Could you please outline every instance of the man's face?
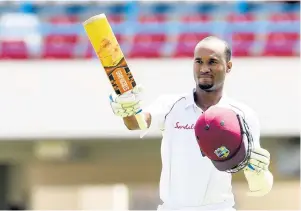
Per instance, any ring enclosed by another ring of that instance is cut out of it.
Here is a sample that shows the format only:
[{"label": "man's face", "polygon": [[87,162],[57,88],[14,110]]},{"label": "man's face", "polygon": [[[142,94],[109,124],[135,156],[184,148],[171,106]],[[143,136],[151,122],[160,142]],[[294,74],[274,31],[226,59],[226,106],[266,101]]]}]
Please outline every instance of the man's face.
[{"label": "man's face", "polygon": [[207,41],[209,42],[199,43],[195,49],[194,58],[194,67],[193,65],[194,73],[194,78],[197,86],[203,90],[208,91],[213,91],[222,87],[225,79],[226,73],[230,72],[231,66],[231,62],[226,63],[225,52],[225,47],[222,43],[211,41]]}]

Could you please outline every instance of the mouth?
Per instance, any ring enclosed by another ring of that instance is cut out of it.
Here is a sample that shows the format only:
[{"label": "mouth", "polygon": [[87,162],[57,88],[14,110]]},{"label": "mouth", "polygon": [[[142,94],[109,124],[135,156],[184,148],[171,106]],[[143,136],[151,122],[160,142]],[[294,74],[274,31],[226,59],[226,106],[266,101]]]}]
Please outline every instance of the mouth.
[{"label": "mouth", "polygon": [[198,77],[200,78],[198,79],[212,79],[214,77],[210,75],[203,75]]}]

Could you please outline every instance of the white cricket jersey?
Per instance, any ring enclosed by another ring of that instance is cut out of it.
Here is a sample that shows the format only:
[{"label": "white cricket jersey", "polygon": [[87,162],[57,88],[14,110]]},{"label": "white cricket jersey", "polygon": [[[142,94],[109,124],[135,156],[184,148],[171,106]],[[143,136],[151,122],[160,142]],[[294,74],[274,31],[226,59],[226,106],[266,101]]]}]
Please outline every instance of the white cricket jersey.
[{"label": "white cricket jersey", "polygon": [[[194,103],[193,92],[181,95],[167,95],[159,97],[156,101],[143,111],[150,113],[152,118],[151,127],[147,130],[157,129],[161,130],[163,137],[161,145],[161,150],[162,168],[160,182],[160,197],[163,202],[164,207],[170,209],[186,209],[190,208],[203,209],[231,209],[234,205],[234,197],[232,191],[231,179],[231,174],[218,171],[207,157],[203,157],[195,137],[194,130],[194,125],[199,116],[202,115],[202,110]],[[250,108],[229,98],[224,95],[218,104],[222,106],[231,107],[242,114],[248,124],[255,143],[259,144],[260,129],[256,115]]]}]

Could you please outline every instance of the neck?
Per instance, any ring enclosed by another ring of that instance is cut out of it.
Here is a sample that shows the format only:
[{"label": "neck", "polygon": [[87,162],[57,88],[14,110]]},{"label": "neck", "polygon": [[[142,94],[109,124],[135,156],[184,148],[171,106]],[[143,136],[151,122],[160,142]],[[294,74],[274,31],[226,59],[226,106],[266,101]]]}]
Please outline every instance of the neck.
[{"label": "neck", "polygon": [[195,102],[197,105],[199,107],[204,111],[208,109],[211,106],[217,104],[220,100],[222,96],[223,90],[222,88],[215,90],[211,92],[207,92],[203,90],[198,87],[196,87],[196,97]]}]

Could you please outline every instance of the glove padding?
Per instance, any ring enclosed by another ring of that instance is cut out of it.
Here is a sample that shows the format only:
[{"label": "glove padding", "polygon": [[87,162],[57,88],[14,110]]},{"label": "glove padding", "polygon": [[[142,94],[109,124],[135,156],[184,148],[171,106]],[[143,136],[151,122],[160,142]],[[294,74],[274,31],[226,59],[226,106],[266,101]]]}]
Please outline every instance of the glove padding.
[{"label": "glove padding", "polygon": [[247,180],[249,188],[250,191],[247,194],[248,196],[259,197],[263,196],[267,194],[271,191],[273,184],[273,176],[271,172],[270,172],[268,168],[270,163],[270,153],[266,150],[262,148],[259,147],[252,150],[250,158],[248,165],[244,169],[244,174]]},{"label": "glove padding", "polygon": [[141,112],[142,111],[141,106],[141,101],[140,94],[142,91],[142,87],[140,86],[136,86],[131,90],[121,95],[117,95],[114,93],[110,95],[110,104],[114,114],[118,116],[123,118],[125,117],[132,116]]}]

